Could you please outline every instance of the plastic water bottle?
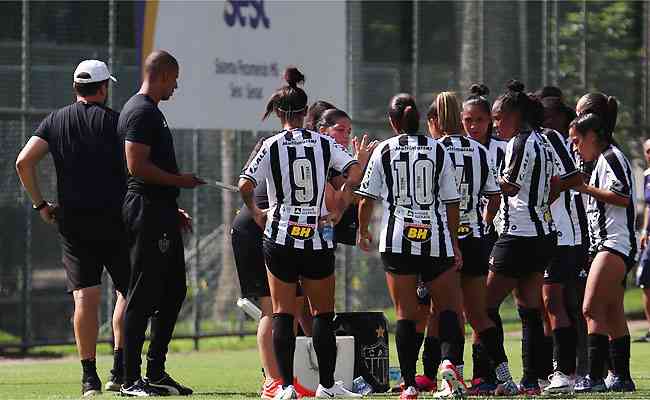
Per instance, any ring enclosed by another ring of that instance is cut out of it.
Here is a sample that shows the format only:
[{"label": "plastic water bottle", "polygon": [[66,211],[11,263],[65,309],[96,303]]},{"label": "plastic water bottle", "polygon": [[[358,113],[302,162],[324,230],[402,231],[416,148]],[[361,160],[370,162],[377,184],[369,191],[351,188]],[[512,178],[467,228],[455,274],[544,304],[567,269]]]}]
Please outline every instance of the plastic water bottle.
[{"label": "plastic water bottle", "polygon": [[253,302],[246,298],[239,298],[237,302],[237,306],[242,309],[245,313],[255,320],[261,319],[262,314],[262,310]]},{"label": "plastic water bottle", "polygon": [[359,376],[353,380],[353,384],[352,391],[356,393],[364,395],[364,396],[369,394],[373,392],[373,389],[371,385],[367,383],[363,377]]},{"label": "plastic water bottle", "polygon": [[321,236],[323,240],[328,241],[333,241],[334,237],[334,230],[333,226],[331,222],[326,222],[323,226],[321,230]]}]

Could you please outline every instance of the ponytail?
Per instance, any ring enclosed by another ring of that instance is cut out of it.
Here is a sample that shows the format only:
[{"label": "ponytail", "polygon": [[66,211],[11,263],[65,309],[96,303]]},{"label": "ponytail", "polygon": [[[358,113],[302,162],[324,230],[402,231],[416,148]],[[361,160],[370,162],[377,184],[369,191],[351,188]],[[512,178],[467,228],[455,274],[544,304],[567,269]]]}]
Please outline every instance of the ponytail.
[{"label": "ponytail", "polygon": [[598,116],[602,122],[604,133],[607,137],[607,142],[611,144],[617,144],[613,138],[613,133],[617,124],[618,104],[616,97],[608,96],[602,93],[588,93],[581,97],[576,108],[580,111],[579,116],[580,116],[592,113]]},{"label": "ponytail", "polygon": [[438,123],[443,134],[462,133],[461,114],[461,110],[456,95],[452,92],[442,92],[437,96],[435,101],[438,118]]},{"label": "ponytail", "polygon": [[303,89],[297,86],[305,82],[305,76],[295,67],[287,67],[283,73],[283,77],[287,84],[276,91],[268,100],[262,120],[265,120],[271,113],[275,112],[283,115],[283,118],[290,119],[295,115],[305,112],[307,104],[307,96]]},{"label": "ponytail", "polygon": [[402,93],[394,96],[391,100],[389,106],[389,116],[400,133],[406,133],[408,134],[417,133],[419,129],[419,115],[414,97],[406,93]]}]

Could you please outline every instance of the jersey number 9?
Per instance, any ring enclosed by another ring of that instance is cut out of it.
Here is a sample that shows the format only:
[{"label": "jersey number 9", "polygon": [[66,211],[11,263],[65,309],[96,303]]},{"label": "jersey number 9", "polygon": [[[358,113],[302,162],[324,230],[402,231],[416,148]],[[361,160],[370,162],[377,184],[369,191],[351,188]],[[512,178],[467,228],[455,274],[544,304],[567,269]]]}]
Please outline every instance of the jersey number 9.
[{"label": "jersey number 9", "polygon": [[310,203],[314,198],[314,186],[313,167],[311,162],[306,158],[300,158],[293,161],[292,168],[290,169],[292,177],[294,198],[299,203]]}]

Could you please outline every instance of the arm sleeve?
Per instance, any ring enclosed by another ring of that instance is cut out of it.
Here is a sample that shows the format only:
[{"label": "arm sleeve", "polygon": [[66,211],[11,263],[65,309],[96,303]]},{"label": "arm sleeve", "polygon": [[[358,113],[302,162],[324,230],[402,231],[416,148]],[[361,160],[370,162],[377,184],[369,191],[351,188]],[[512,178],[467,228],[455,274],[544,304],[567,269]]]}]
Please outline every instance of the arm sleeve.
[{"label": "arm sleeve", "polygon": [[125,130],[125,140],[132,142],[143,144],[151,146],[154,142],[156,133],[162,125],[161,116],[152,109],[147,109],[145,108],[132,113],[126,123]]},{"label": "arm sleeve", "polygon": [[526,142],[526,138],[522,138],[522,136],[518,135],[509,142],[507,146],[504,164],[503,179],[508,183],[518,188],[520,188],[525,178],[531,163],[529,151],[527,151]]},{"label": "arm sleeve", "polygon": [[452,160],[444,146],[440,145],[439,149],[444,151],[443,163],[439,179],[440,190],[439,193],[440,198],[443,203],[452,203],[460,201],[460,196],[459,194],[455,171],[455,167]]},{"label": "arm sleeve", "polygon": [[554,150],[554,161],[556,173],[561,179],[565,179],[575,175],[578,171],[570,153],[567,142],[559,137],[559,133],[553,132],[546,136],[549,139],[550,143]]},{"label": "arm sleeve", "polygon": [[53,113],[51,113],[44,119],[42,121],[39,125],[37,129],[35,130],[34,135],[44,140],[49,143],[50,139],[50,132],[51,122],[53,117]]},{"label": "arm sleeve", "polygon": [[265,141],[257,153],[249,161],[240,174],[240,178],[247,179],[251,181],[256,186],[262,181],[265,179],[270,169],[270,153],[268,141]]},{"label": "arm sleeve", "polygon": [[342,146],[332,141],[332,146],[330,166],[333,169],[341,173],[341,174],[345,174],[346,170],[352,165],[358,163]]},{"label": "arm sleeve", "polygon": [[383,146],[382,147],[378,147],[374,150],[368,163],[359,189],[355,193],[361,196],[370,198],[375,200],[379,200],[381,195],[384,180],[381,158]]},{"label": "arm sleeve", "polygon": [[616,155],[611,153],[605,156],[607,162],[606,171],[606,176],[603,188],[624,197],[630,197],[631,193],[630,189],[631,187],[631,183],[626,173],[623,165]]}]

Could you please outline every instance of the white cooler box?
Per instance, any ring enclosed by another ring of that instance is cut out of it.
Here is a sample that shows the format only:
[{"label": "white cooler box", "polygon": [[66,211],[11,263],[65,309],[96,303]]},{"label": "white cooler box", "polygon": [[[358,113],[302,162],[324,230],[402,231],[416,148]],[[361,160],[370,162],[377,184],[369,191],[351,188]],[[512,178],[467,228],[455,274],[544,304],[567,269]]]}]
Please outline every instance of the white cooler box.
[{"label": "white cooler box", "polygon": [[[315,392],[319,383],[319,372],[316,354],[313,346],[311,337],[298,336],[296,339],[296,346],[294,358],[294,373],[300,386],[310,391]],[[354,359],[355,355],[354,336],[336,336],[337,354],[334,377],[334,381],[343,381],[345,388],[351,391],[353,383]]]}]

